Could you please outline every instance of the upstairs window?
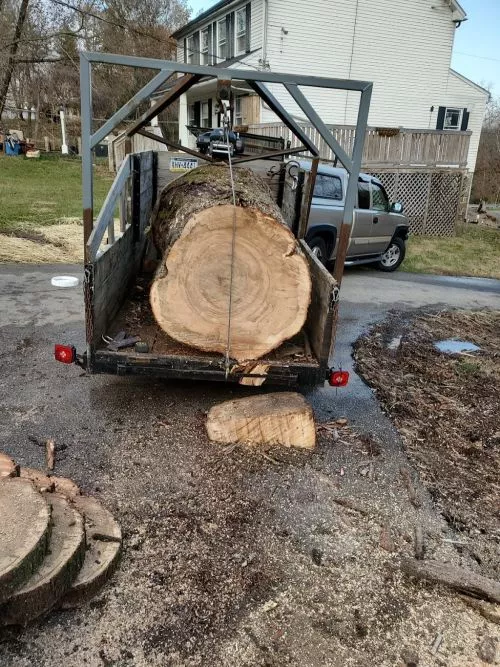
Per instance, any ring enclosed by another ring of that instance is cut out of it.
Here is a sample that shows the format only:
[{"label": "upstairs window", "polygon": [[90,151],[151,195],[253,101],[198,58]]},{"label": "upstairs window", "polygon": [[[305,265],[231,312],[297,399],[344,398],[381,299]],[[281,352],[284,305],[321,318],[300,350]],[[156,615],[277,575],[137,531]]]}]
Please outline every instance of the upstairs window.
[{"label": "upstairs window", "polygon": [[247,12],[248,6],[236,11],[235,16],[235,55],[243,55],[247,50]]},{"label": "upstairs window", "polygon": [[227,29],[226,18],[225,18],[217,22],[217,54],[219,61],[223,61],[227,59],[228,55],[227,42]]},{"label": "upstairs window", "polygon": [[448,130],[459,130],[461,126],[461,122],[463,111],[463,109],[453,108],[446,108],[444,120],[443,129]]},{"label": "upstairs window", "polygon": [[210,64],[209,45],[209,32],[208,28],[201,32],[201,64],[206,65]]},{"label": "upstairs window", "polygon": [[465,131],[468,129],[469,117],[469,113],[467,109],[454,107],[439,107],[438,110],[436,130],[455,131]]},{"label": "upstairs window", "polygon": [[200,64],[199,33],[195,33],[189,37],[187,41],[187,62],[191,64]]}]

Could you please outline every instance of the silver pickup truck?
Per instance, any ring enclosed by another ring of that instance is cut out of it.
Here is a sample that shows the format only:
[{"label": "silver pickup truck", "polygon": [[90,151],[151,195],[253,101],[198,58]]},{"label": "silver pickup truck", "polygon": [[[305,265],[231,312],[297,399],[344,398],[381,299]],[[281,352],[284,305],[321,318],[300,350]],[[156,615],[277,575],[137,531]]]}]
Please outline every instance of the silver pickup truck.
[{"label": "silver pickup truck", "polygon": [[[367,174],[360,174],[358,185],[358,200],[354,215],[354,223],[347,258],[346,265],[373,263],[381,270],[386,272],[395,271],[405,258],[405,243],[408,237],[409,221],[403,214],[403,206],[399,203],[390,204],[387,194],[381,182],[376,178]],[[325,264],[335,259],[339,232],[342,220],[348,176],[345,169],[320,164],[313,196],[306,241],[314,254]],[[306,171],[310,170],[311,162],[301,161],[299,166]]]}]

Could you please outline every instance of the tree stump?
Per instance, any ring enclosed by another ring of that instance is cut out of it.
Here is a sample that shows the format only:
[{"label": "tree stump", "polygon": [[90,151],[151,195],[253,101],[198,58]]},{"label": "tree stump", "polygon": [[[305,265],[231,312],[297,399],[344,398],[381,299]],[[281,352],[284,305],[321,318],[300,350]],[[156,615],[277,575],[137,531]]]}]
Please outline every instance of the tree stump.
[{"label": "tree stump", "polygon": [[267,185],[250,169],[234,168],[237,207],[233,207],[229,168],[224,165],[206,165],[193,170],[168,185],[160,195],[152,220],[152,237],[157,248],[163,257],[151,288],[150,301],[155,318],[161,328],[174,339],[204,351],[226,353],[228,345],[229,312],[231,316],[229,342],[229,356],[239,362],[258,359],[300,331],[306,319],[311,293],[311,282],[307,261],[273,200]]}]

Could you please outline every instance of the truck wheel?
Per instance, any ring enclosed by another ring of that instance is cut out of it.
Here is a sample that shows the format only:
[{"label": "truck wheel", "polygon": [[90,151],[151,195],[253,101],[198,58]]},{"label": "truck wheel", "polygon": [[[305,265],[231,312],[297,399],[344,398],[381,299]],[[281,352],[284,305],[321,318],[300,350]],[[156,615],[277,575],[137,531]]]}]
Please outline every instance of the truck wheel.
[{"label": "truck wheel", "polygon": [[324,239],[319,236],[315,236],[307,241],[313,255],[315,255],[320,262],[325,265],[327,261],[327,247]]},{"label": "truck wheel", "polygon": [[377,264],[378,269],[385,272],[392,272],[396,270],[404,260],[406,251],[405,242],[400,238],[397,237],[392,239],[391,243],[383,255],[381,259]]}]

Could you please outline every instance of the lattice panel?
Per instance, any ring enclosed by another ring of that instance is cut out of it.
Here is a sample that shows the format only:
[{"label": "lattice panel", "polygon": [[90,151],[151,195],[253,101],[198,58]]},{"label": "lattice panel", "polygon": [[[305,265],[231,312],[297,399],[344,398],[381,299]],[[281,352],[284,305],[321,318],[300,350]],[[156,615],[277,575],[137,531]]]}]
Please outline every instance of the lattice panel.
[{"label": "lattice panel", "polygon": [[368,172],[373,176],[379,179],[383,184],[386,191],[391,202],[396,200],[395,199],[397,184],[397,180],[398,174],[393,172],[382,172],[378,173],[372,172]]},{"label": "lattice panel", "polygon": [[456,222],[467,203],[468,191],[467,178],[463,172],[458,170],[451,172],[407,171],[391,171],[367,172],[379,179],[383,183],[391,202],[399,201],[404,205],[404,211],[409,219],[411,233],[444,236],[449,236],[454,234]]},{"label": "lattice panel", "polygon": [[432,175],[428,173],[417,172],[413,173],[399,173],[398,186],[395,200],[401,202],[404,206],[404,212],[410,220],[410,232],[413,234],[423,234],[424,232],[429,190],[429,180]]},{"label": "lattice panel", "polygon": [[431,186],[427,218],[425,226],[425,234],[445,236],[453,236],[455,232],[455,227],[458,209],[460,203],[463,177],[462,173],[439,173],[437,172],[432,174]]}]

